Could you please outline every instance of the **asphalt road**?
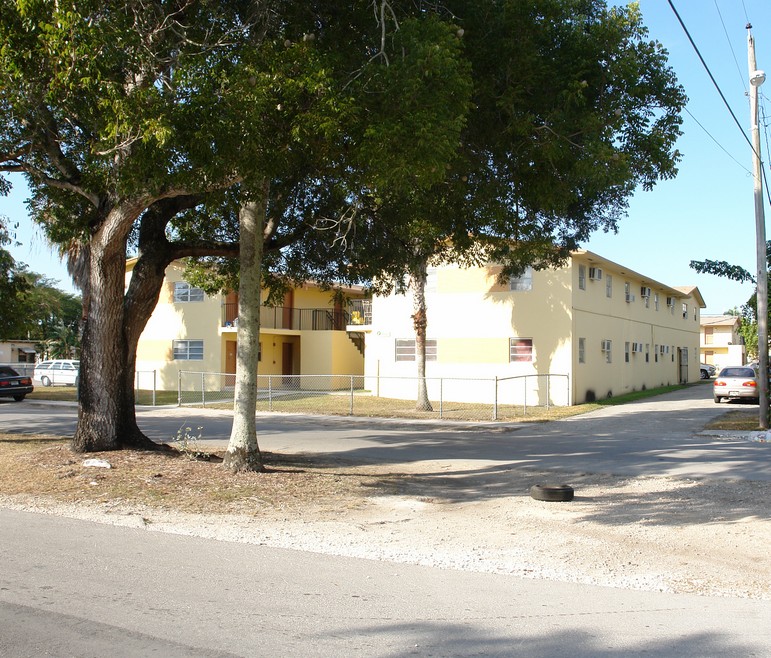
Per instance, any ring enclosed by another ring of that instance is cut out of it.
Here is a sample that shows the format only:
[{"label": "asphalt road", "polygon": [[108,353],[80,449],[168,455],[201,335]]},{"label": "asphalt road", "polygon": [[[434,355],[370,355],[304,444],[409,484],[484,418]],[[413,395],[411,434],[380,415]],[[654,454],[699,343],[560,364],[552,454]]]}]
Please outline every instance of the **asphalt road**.
[{"label": "asphalt road", "polygon": [[[427,461],[455,464],[458,468],[516,467],[570,473],[599,473],[685,477],[713,477],[771,481],[770,445],[712,436],[703,432],[706,422],[732,408],[757,409],[756,405],[714,404],[708,383],[626,405],[604,408],[599,411],[556,422],[518,425],[468,424],[445,421],[427,423],[340,417],[320,417],[296,415],[260,415],[257,421],[260,448],[272,452],[317,454],[359,462],[400,463]],[[191,427],[194,435],[200,430],[206,445],[225,448],[231,430],[232,412],[192,408],[140,408],[137,414],[139,426],[156,441],[172,441],[180,427]],[[74,406],[57,406],[27,401],[22,403],[0,402],[0,426],[6,431],[25,433],[45,432],[72,436],[77,420]]]},{"label": "asphalt road", "polygon": [[195,538],[0,509],[0,656],[118,656],[381,656],[546,656],[553,657],[652,656],[768,656],[771,643],[771,607],[768,602],[669,595],[353,559]]},{"label": "asphalt road", "polygon": [[[152,526],[128,528],[0,509],[0,656],[230,656],[575,656],[771,656],[771,606],[769,602],[662,594],[361,560],[152,532]],[[406,423],[347,418],[334,419],[299,416],[259,416],[259,441],[265,450],[312,453],[359,461],[398,463],[426,460],[492,472],[504,465],[548,470],[769,479],[769,445],[719,439],[700,434],[706,421],[729,408],[712,404],[709,386],[697,386],[676,393],[559,422],[518,426]],[[181,426],[201,427],[207,441],[224,446],[230,431],[229,412],[168,408],[138,411],[140,426],[157,440],[170,440]],[[25,403],[0,403],[0,428],[11,432],[72,434],[77,417],[73,406]]]}]

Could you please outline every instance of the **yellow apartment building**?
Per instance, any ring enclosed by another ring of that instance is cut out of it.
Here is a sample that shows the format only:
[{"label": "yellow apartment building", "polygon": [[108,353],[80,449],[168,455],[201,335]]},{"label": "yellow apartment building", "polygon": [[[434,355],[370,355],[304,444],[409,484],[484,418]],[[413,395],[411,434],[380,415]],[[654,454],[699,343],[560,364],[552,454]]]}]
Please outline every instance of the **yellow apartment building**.
[{"label": "yellow apartment building", "polygon": [[[463,268],[449,265],[430,269],[426,290],[428,314],[426,373],[429,381],[429,396],[441,378],[442,399],[473,402],[491,400],[490,378],[508,384],[498,388],[502,403],[555,404],[575,404],[659,386],[699,380],[700,310],[706,306],[697,287],[672,287],[588,251],[576,251],[562,268],[539,271],[528,270],[520,277],[502,285],[497,282],[498,266]],[[362,328],[366,331],[365,385],[383,397],[412,398],[415,389],[405,383],[416,375],[411,295],[394,295],[372,298],[371,316]]]},{"label": "yellow apartment building", "polygon": [[[180,372],[235,374],[236,365],[238,294],[210,295],[182,280],[184,265],[176,261],[168,267],[158,303],[139,340],[136,367],[139,387],[161,390],[178,390]],[[345,330],[351,322],[350,311],[340,302],[334,302],[332,291],[322,289],[317,285],[309,283],[287,292],[281,306],[262,306],[261,312],[260,353],[258,370],[260,375],[363,375],[363,341],[360,333]],[[354,287],[341,290],[348,299],[362,299],[363,288]],[[136,261],[130,260],[127,267],[126,286]],[[233,385],[233,377],[220,377],[223,386]]]},{"label": "yellow apartment building", "polygon": [[714,365],[720,370],[725,367],[745,364],[747,360],[746,350],[743,339],[739,334],[740,318],[735,316],[717,315],[703,315],[701,319],[701,331],[700,342],[701,362]]}]

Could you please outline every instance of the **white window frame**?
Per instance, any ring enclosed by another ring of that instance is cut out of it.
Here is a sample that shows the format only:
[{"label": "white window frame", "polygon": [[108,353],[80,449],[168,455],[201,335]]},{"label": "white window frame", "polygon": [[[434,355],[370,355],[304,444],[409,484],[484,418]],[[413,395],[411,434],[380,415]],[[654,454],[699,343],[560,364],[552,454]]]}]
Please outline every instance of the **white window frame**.
[{"label": "white window frame", "polygon": [[509,290],[519,292],[528,291],[532,290],[533,269],[531,266],[527,266],[521,275],[517,277],[511,277],[509,281]]},{"label": "white window frame", "polygon": [[585,354],[585,347],[586,339],[583,337],[578,337],[578,363],[586,363]]},{"label": "white window frame", "polygon": [[511,337],[509,340],[509,363],[520,363],[527,362],[532,363],[534,359],[534,347],[532,338],[520,337]]},{"label": "white window frame", "polygon": [[200,361],[204,359],[204,341],[201,339],[176,339],[172,341],[172,360],[196,361]]},{"label": "white window frame", "polygon": [[583,264],[578,264],[578,287],[582,290],[586,290],[586,266]]},{"label": "white window frame", "polygon": [[612,341],[608,339],[604,339],[602,342],[602,350],[605,355],[605,359],[606,363],[612,363]]},{"label": "white window frame", "polygon": [[608,298],[612,298],[612,284],[613,278],[611,274],[606,274],[606,297]]},{"label": "white window frame", "polygon": [[195,287],[184,281],[174,282],[174,290],[173,295],[174,303],[200,302],[204,301],[204,291],[200,288]]}]

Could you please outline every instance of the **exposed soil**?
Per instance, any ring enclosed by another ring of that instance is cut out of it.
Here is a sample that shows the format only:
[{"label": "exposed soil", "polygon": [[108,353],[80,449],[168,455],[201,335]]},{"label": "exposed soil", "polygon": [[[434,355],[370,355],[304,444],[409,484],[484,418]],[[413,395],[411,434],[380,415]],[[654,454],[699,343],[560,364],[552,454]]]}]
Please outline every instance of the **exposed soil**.
[{"label": "exposed soil", "polygon": [[[448,462],[427,462],[396,466],[358,466],[339,461],[321,462],[302,456],[266,455],[269,473],[230,475],[216,463],[191,460],[183,455],[137,452],[104,453],[87,457],[105,459],[112,468],[88,467],[58,439],[0,434],[0,506],[62,515],[125,526],[356,557],[656,591],[771,599],[771,566],[766,558],[771,539],[768,505],[771,484],[765,482],[634,477],[622,478],[593,474],[546,474],[507,468],[465,471]],[[567,503],[539,502],[527,495],[530,485],[565,481],[575,488],[575,500]]]}]

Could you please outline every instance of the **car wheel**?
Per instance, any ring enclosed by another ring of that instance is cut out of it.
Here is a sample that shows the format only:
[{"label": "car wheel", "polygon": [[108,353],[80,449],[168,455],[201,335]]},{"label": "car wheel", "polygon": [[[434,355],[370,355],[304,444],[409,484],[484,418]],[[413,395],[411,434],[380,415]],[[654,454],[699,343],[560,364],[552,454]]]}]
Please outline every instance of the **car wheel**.
[{"label": "car wheel", "polygon": [[703,370],[701,370],[700,373],[700,378],[703,380],[705,380],[709,378],[709,375],[707,371]]},{"label": "car wheel", "polygon": [[567,485],[541,485],[537,484],[530,487],[530,496],[535,500],[551,502],[565,502],[572,501],[574,497],[574,489]]},{"label": "car wheel", "polygon": [[42,376],[41,378],[41,382],[45,387],[51,386],[51,380],[46,376]]},{"label": "car wheel", "polygon": [[721,400],[722,399],[718,397],[714,397],[714,401],[716,404],[720,404]]},{"label": "car wheel", "polygon": [[17,396],[13,396],[13,398],[16,402],[20,402],[24,400],[25,399],[25,395],[15,395]]}]

